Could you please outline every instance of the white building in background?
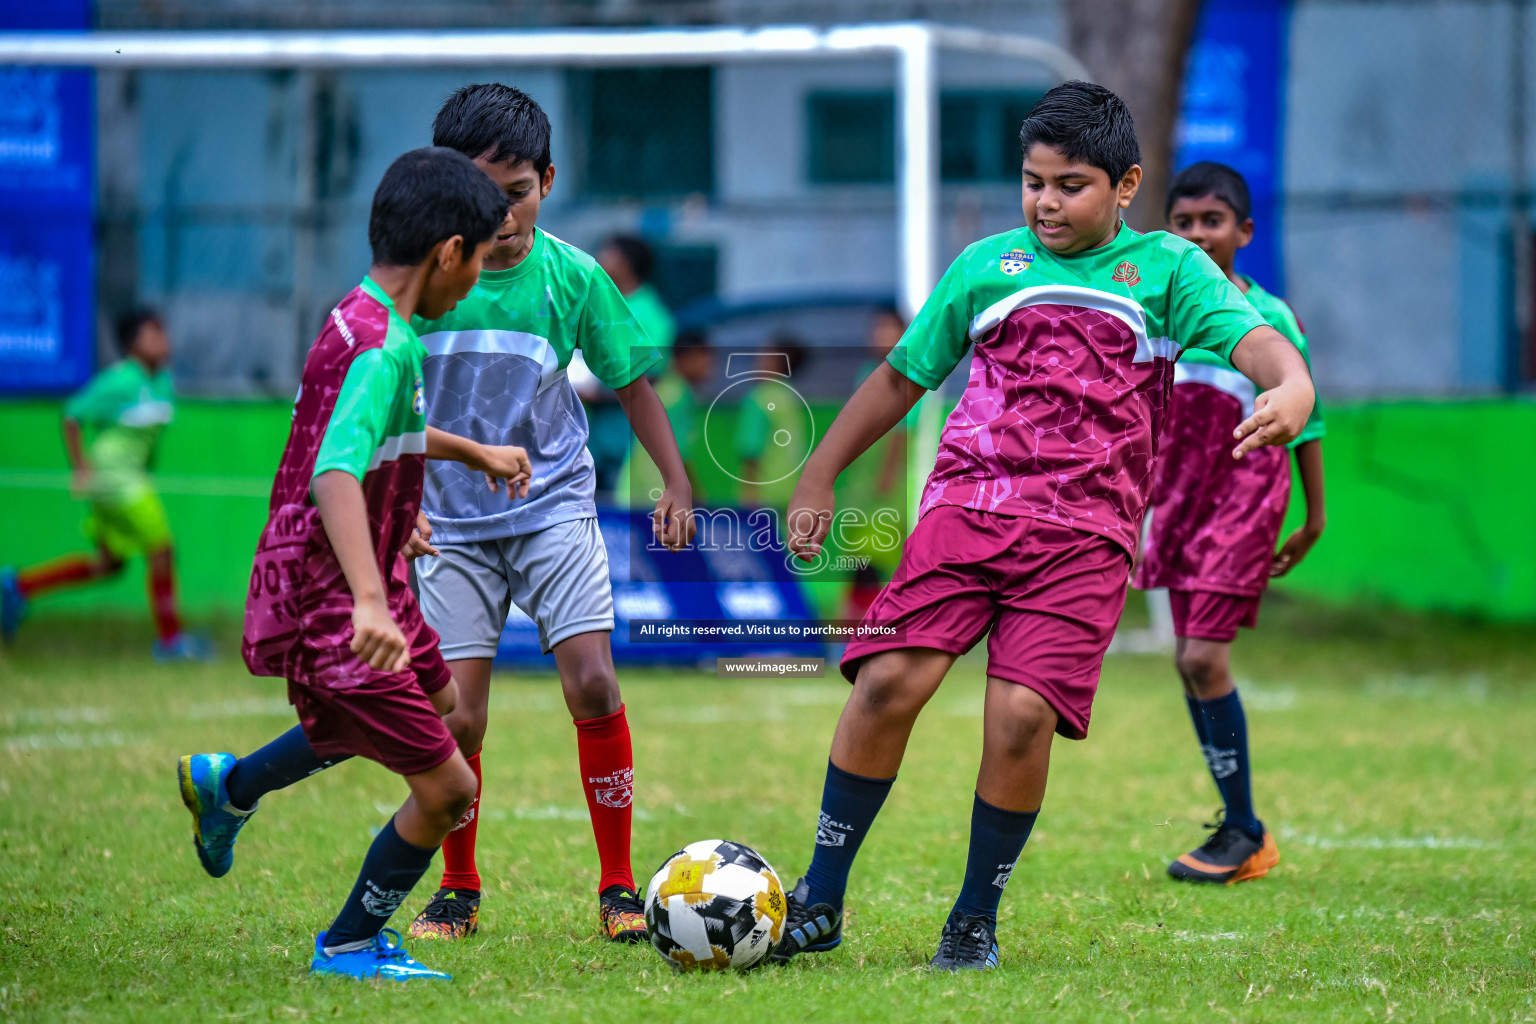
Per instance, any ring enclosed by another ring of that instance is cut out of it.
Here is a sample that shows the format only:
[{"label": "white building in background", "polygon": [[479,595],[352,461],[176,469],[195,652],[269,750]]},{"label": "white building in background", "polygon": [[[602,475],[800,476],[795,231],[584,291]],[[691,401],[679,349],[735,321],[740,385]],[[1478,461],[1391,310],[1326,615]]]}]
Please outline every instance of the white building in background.
[{"label": "white building in background", "polygon": [[[895,292],[893,69],[885,59],[840,62],[780,62],[669,70],[481,69],[330,72],[135,72],[98,75],[102,307],[141,297],[164,305],[181,340],[187,390],[288,396],[316,325],[367,266],[366,221],[370,192],[390,159],[429,140],[430,119],[446,94],[466,82],[495,79],[522,87],[546,106],[554,125],[555,190],[540,220],[551,232],[587,248],[615,229],[645,234],[662,249],[662,285],[679,299],[714,290],[726,297],[839,290]],[[1346,3],[1312,0],[1292,11],[1285,143],[1286,208],[1284,230],[1288,295],[1312,335],[1319,381],[1330,396],[1488,392],[1510,378],[1512,311],[1510,185],[1520,161],[1511,150],[1515,54],[1536,55],[1536,26],[1517,47],[1510,3]],[[944,115],[941,260],[980,236],[1014,226],[1021,220],[1013,134],[1032,97],[1050,84],[1041,68],[949,56],[941,64]],[[494,24],[498,5],[462,0],[430,7],[275,1],[258,9],[236,3],[142,4],[100,0],[98,21],[111,27],[313,26],[320,6],[337,25],[377,27],[425,10],[451,24]],[[527,17],[716,20],[826,20],[827,8],[792,2],[550,4],[518,5]],[[854,3],[838,6],[837,20],[935,17],[1061,39],[1055,3]],[[1529,131],[1524,168],[1536,168],[1536,131]]]}]

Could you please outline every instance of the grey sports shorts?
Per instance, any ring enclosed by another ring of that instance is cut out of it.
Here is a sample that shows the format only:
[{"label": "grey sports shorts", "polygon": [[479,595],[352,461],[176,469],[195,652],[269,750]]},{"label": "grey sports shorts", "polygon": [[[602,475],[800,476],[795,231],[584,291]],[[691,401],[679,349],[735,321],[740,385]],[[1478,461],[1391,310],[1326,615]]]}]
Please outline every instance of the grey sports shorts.
[{"label": "grey sports shorts", "polygon": [[552,525],[533,533],[494,540],[436,545],[441,554],[415,560],[421,613],[441,637],[440,649],[444,660],[493,657],[511,606],[515,605],[537,625],[542,649],[547,654],[557,644],[580,633],[614,630],[613,604],[607,556],[597,519],[587,518]]}]

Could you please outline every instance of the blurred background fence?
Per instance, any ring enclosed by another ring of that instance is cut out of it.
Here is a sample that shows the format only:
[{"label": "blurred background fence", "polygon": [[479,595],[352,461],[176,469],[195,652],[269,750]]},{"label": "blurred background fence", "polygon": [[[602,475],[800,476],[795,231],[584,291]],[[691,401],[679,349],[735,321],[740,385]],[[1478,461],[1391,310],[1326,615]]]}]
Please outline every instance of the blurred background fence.
[{"label": "blurred background fence", "polygon": [[[889,59],[639,68],[72,71],[0,68],[0,197],[0,312],[0,390],[19,396],[0,404],[0,499],[24,527],[0,536],[0,564],[76,546],[81,513],[69,502],[58,434],[58,397],[111,357],[110,318],[138,302],[163,308],[176,347],[175,376],[185,404],[160,461],[190,604],[236,610],[304,353],[327,312],[367,267],[367,201],[386,164],[402,151],[425,143],[440,100],[464,82],[493,79],[523,87],[552,115],[557,180],[540,225],[589,251],[615,230],[643,235],[658,251],[657,287],[675,310],[699,299],[896,293],[895,84]],[[1256,185],[1257,240],[1245,268],[1291,300],[1311,336],[1317,380],[1328,407],[1329,534],[1288,586],[1340,600],[1367,598],[1509,618],[1536,618],[1536,412],[1532,245],[1536,31],[1526,0],[1257,1],[1206,0],[1187,61],[1178,161],[1209,157],[1237,164]],[[111,29],[540,27],[577,25],[819,22],[928,18],[1065,40],[1062,5],[1052,2],[556,2],[296,0],[104,0],[47,5],[55,26]],[[941,266],[970,241],[1020,223],[1016,125],[1050,81],[1042,69],[999,59],[941,57]],[[129,580],[69,598],[58,607],[141,606],[137,584]],[[0,28],[35,28],[43,15],[8,2]]]}]

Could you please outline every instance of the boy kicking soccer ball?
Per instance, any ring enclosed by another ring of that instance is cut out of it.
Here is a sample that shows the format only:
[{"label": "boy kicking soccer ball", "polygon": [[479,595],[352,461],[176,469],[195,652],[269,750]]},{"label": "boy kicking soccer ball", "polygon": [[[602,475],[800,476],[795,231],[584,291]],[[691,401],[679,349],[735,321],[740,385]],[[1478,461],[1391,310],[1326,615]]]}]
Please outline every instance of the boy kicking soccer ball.
[{"label": "boy kicking soccer ball", "polygon": [[1046,93],[1021,128],[1025,227],[974,243],[952,264],[896,348],[854,394],[807,463],[788,512],[792,551],[813,559],[832,523],[835,479],[857,456],[887,432],[974,347],[968,387],[944,428],[938,455],[895,576],[876,598],[864,622],[892,630],[848,645],[841,666],[854,685],[832,742],[812,862],[792,893],[777,960],[833,948],[841,941],[844,894],[852,862],[893,783],[915,720],[956,659],[989,633],[982,748],[965,879],[930,963],[939,969],[987,969],[997,965],[996,910],[1041,806],[1053,733],[1084,738],[1102,661],[1120,613],[1180,348],[1209,350],[1229,359],[1266,393],[1233,434],[1236,458],[1262,445],[1287,443],[1301,431],[1314,399],[1306,363],[1195,245],[1162,232],[1138,234],[1120,221],[1142,178],[1134,126],[1123,101],[1101,86],[1071,81]]},{"label": "boy kicking soccer ball", "polygon": [[630,735],[609,646],[614,620],[607,556],[596,518],[593,460],[587,449],[587,419],[566,372],[579,351],[590,371],[616,392],[637,438],[660,471],[663,484],[654,512],[655,533],[671,549],[691,540],[691,491],[665,409],[645,376],[662,358],[637,324],[617,287],[590,256],[535,227],[541,202],[553,187],[549,122],[539,105],[519,90],[495,83],[463,87],[445,102],[433,124],[433,142],[467,155],[503,189],[511,207],[475,289],[450,315],[421,312],[414,323],[427,350],[424,397],[428,422],[490,444],[521,444],[539,470],[525,498],[508,504],[488,495],[471,469],[439,464],[428,469],[424,504],[438,554],[415,563],[423,615],[442,637],[442,653],[459,687],[460,700],[447,722],[477,780],[477,797],[445,843],[442,886],[408,930],[412,937],[457,940],[477,931],[482,887],[476,861],[480,753],[487,725],[492,661],[512,603],[537,624],[544,653],[553,652],[568,710],[574,719],[579,767],[600,862],[599,926],[611,941],[632,941],[646,935],[630,865],[633,764]]},{"label": "boy kicking soccer ball", "polygon": [[[1306,496],[1306,522],[1275,552],[1290,493],[1290,469],[1284,448],[1264,448],[1236,463],[1225,455],[1231,431],[1253,410],[1255,385],[1214,352],[1190,351],[1176,364],[1172,402],[1160,453],[1143,556],[1135,575],[1135,586],[1169,588],[1177,642],[1175,660],[1199,743],[1224,802],[1223,816],[1206,843],[1171,863],[1168,874],[1183,880],[1231,883],[1264,876],[1279,860],[1276,844],[1254,812],[1245,715],[1229,669],[1230,649],[1240,626],[1255,626],[1261,596],[1270,578],[1281,576],[1301,560],[1323,532],[1324,517],[1321,438],[1324,434],[1321,404],[1316,403],[1303,431],[1292,443]],[[1307,358],[1308,345],[1293,311],[1281,300],[1234,270],[1235,253],[1253,239],[1249,190],[1241,174],[1224,165],[1204,161],[1182,171],[1172,182],[1166,204],[1167,229],[1202,249],[1265,319]]]},{"label": "boy kicking soccer ball", "polygon": [[506,212],[505,196],[470,160],[451,150],[420,148],[392,163],[374,196],[369,227],[374,262],[363,282],[334,308],[305,362],[289,440],[274,482],[268,524],[258,544],[246,609],[243,654],[252,673],[287,678],[289,697],[303,724],[238,761],[231,754],[195,754],[181,758],[178,772],[183,801],[193,814],[195,847],[205,869],[216,878],[230,870],[235,839],[263,797],[354,754],[371,758],[405,778],[411,794],[372,843],[351,893],[332,924],[316,936],[311,972],[362,978],[447,978],[412,960],[386,922],[427,869],[432,855],[473,798],[477,782],[440,716],[451,710],[457,693],[437,647],[438,637],[420,616],[402,553],[416,529],[427,459],[450,459],[470,467],[489,490],[526,488],[530,465],[521,448],[488,446],[431,429],[425,423],[421,370],[425,352],[409,323],[413,313],[440,317],[471,290]]}]

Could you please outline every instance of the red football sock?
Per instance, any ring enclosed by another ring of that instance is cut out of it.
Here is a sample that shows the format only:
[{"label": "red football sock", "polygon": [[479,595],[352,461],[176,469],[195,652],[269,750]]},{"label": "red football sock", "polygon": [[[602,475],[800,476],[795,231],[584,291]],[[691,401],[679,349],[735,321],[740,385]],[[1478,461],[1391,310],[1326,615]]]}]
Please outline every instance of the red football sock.
[{"label": "red football sock", "polygon": [[481,888],[481,879],[477,871],[475,857],[479,807],[482,785],[481,752],[477,752],[466,759],[475,776],[477,785],[474,800],[444,842],[442,848],[444,868],[441,887],[479,892]]},{"label": "red football sock", "polygon": [[616,712],[602,717],[576,722],[579,764],[602,871],[599,891],[616,884],[634,891],[630,860],[633,783],[633,759],[630,734],[623,704]]},{"label": "red football sock", "polygon": [[162,564],[158,558],[150,558],[149,584],[150,602],[158,639],[164,643],[176,637],[181,632],[181,625],[177,611],[174,565],[167,558]]},{"label": "red football sock", "polygon": [[77,554],[64,556],[21,571],[17,574],[17,587],[23,597],[28,598],[65,585],[92,580],[100,575],[98,560],[90,556]]}]

